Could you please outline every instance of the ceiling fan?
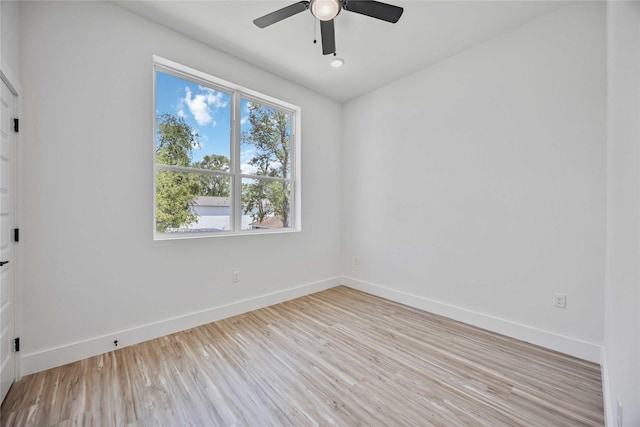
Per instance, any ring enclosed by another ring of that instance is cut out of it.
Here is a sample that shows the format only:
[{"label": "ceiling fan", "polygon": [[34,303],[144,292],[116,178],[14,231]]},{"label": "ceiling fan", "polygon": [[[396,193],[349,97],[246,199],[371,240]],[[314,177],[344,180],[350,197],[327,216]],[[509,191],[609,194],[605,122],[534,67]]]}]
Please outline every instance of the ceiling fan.
[{"label": "ceiling fan", "polygon": [[333,20],[343,9],[347,11],[364,15],[392,23],[397,23],[403,12],[404,8],[372,0],[311,0],[309,1],[301,1],[268,14],[254,20],[254,24],[260,28],[264,28],[285,19],[304,11],[310,9],[313,15],[320,20],[323,55],[335,54],[336,50],[335,39],[334,24]]}]

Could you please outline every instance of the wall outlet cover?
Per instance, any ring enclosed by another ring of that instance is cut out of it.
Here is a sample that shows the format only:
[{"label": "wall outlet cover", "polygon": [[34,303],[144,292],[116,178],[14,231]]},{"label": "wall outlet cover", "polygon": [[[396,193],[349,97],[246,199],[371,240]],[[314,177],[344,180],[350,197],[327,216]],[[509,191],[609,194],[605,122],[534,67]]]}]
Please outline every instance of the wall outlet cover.
[{"label": "wall outlet cover", "polygon": [[553,300],[553,306],[561,308],[566,308],[566,294],[556,293],[554,293]]}]

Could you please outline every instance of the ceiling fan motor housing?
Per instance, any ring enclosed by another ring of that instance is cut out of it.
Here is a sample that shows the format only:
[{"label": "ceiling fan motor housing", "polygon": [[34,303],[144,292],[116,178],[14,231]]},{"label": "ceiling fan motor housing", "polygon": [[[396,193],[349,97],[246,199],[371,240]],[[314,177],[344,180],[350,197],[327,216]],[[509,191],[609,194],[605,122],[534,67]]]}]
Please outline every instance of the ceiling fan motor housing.
[{"label": "ceiling fan motor housing", "polygon": [[311,0],[310,7],[312,14],[317,18],[322,21],[328,21],[334,19],[339,13],[341,9],[341,4],[339,0]]}]

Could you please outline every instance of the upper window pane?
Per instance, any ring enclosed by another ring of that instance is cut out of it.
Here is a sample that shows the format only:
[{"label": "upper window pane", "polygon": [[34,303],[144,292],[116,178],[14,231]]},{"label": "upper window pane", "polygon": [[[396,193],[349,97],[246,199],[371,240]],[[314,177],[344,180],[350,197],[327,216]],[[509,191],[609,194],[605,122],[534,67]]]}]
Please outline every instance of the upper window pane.
[{"label": "upper window pane", "polygon": [[267,176],[287,179],[291,177],[292,138],[291,131],[291,114],[269,106],[262,105],[253,100],[241,99],[241,137],[242,141],[241,154],[241,173],[248,175]]},{"label": "upper window pane", "polygon": [[231,139],[231,95],[222,91],[168,74],[156,70],[156,163],[168,165],[228,171],[230,163]]}]

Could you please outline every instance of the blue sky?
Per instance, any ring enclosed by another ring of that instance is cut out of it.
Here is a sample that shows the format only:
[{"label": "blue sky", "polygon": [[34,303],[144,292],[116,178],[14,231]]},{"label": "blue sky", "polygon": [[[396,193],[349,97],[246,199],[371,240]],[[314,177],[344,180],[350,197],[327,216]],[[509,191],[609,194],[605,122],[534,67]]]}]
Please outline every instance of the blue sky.
[{"label": "blue sky", "polygon": [[[199,132],[198,144],[192,152],[192,161],[199,161],[206,155],[223,155],[229,158],[231,145],[230,141],[231,117],[231,95],[161,72],[156,72],[156,116],[167,113],[184,118],[186,123]],[[253,168],[246,164],[253,152],[252,148],[243,146],[241,154],[242,173],[251,173]],[[247,100],[242,100],[241,105],[241,130],[245,131],[249,126],[246,122]]]}]

